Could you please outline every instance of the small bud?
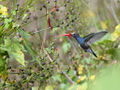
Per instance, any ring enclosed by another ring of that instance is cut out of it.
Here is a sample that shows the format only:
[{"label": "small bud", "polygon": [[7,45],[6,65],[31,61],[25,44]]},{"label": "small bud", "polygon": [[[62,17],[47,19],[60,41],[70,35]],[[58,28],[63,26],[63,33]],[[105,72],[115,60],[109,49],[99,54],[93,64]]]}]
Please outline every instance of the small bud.
[{"label": "small bud", "polygon": [[43,4],[43,7],[46,8],[45,4]]},{"label": "small bud", "polygon": [[69,19],[68,15],[67,17],[66,15],[65,19]]},{"label": "small bud", "polygon": [[64,4],[65,8],[67,5],[68,4]]},{"label": "small bud", "polygon": [[28,19],[30,19],[29,15],[27,18]]},{"label": "small bud", "polygon": [[17,5],[16,3],[17,7],[19,6],[18,2]]},{"label": "small bud", "polygon": [[67,26],[69,26],[68,22],[66,25]]},{"label": "small bud", "polygon": [[0,24],[1,26],[4,25],[4,21],[3,20]]},{"label": "small bud", "polygon": [[56,7],[56,11],[59,11],[58,7],[57,9]]},{"label": "small bud", "polygon": [[18,11],[18,8],[16,8],[15,11]]},{"label": "small bud", "polygon": [[70,22],[74,22],[74,18],[73,20]]},{"label": "small bud", "polygon": [[49,2],[51,1],[47,0],[47,3],[51,3]]},{"label": "small bud", "polygon": [[61,24],[64,24],[63,20],[62,22],[61,20]]},{"label": "small bud", "polygon": [[39,9],[42,10],[42,7]]},{"label": "small bud", "polygon": [[75,15],[74,19],[76,20],[77,18]]},{"label": "small bud", "polygon": [[20,20],[20,16],[17,16],[17,20]]}]

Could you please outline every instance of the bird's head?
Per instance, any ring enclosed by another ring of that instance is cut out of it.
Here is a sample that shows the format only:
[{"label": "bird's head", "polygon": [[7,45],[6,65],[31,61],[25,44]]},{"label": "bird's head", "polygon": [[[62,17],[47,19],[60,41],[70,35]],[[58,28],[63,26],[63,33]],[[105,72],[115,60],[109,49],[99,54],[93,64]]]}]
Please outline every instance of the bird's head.
[{"label": "bird's head", "polygon": [[76,37],[80,35],[77,33],[72,33],[71,36],[75,38]]}]

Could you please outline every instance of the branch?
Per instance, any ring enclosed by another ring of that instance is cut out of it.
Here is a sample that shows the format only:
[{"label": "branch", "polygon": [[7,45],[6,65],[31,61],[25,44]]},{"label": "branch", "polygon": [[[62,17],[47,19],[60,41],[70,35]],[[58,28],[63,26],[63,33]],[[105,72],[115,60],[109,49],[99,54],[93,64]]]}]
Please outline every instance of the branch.
[{"label": "branch", "polygon": [[72,81],[72,79],[64,72],[62,72],[72,85],[73,83],[74,85],[74,81]]}]

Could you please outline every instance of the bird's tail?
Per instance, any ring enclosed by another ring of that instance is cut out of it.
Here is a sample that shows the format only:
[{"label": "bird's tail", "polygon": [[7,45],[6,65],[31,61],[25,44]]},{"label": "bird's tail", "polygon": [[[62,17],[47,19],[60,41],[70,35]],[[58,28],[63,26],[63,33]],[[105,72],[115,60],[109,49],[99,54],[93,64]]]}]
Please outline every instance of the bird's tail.
[{"label": "bird's tail", "polygon": [[95,56],[96,58],[97,56],[91,48],[90,48],[86,51],[89,52]]}]

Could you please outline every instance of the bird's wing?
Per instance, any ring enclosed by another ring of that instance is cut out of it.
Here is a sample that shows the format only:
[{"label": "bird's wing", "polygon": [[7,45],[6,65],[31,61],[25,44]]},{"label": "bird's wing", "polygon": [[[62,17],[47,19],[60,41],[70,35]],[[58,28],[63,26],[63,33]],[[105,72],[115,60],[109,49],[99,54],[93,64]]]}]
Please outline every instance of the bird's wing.
[{"label": "bird's wing", "polygon": [[107,32],[105,31],[100,31],[102,32],[93,33],[88,35],[83,38],[85,42],[87,42],[88,45],[90,45],[96,41],[102,38]]},{"label": "bird's wing", "polygon": [[88,41],[93,37],[95,33],[91,33],[91,34],[86,35],[88,36],[83,37],[83,40],[87,42]]}]

